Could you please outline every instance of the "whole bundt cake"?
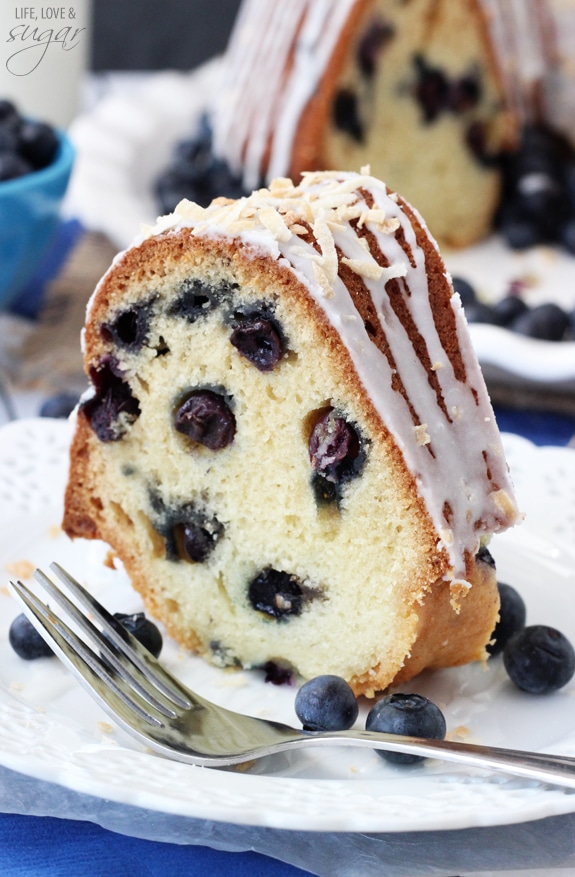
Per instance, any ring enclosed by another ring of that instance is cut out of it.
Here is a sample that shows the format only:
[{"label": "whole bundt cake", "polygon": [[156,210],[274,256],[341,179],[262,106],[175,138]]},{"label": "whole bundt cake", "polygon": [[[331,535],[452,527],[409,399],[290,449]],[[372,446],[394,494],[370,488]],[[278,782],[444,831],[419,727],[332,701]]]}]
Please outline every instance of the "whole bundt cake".
[{"label": "whole bundt cake", "polygon": [[324,672],[340,675],[367,696],[423,669],[482,659],[499,611],[493,562],[486,545],[491,535],[515,522],[517,513],[498,431],[461,308],[437,248],[418,213],[366,170],[361,173],[307,173],[297,187],[284,177],[238,201],[218,199],[205,209],[185,200],[116,260],[99,284],[89,306],[83,340],[86,369],[92,385],[78,408],[63,526],[70,536],[106,540],[117,554],[148,607],[176,639],[219,665],[258,667],[274,662],[308,678]]}]

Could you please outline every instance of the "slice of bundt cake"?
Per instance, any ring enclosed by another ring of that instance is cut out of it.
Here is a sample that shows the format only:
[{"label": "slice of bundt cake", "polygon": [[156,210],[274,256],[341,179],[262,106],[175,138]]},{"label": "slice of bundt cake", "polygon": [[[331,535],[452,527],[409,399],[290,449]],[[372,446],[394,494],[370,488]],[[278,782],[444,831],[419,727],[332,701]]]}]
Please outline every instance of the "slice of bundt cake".
[{"label": "slice of bundt cake", "polygon": [[305,176],[299,187],[283,178],[239,201],[217,200],[205,209],[186,201],[117,259],[101,281],[90,304],[84,334],[85,365],[93,387],[79,405],[65,505],[64,528],[71,537],[102,538],[112,546],[147,605],[176,639],[221,665],[261,666],[271,662],[294,669],[305,677],[332,672],[349,680],[356,692],[371,694],[426,667],[453,665],[482,658],[498,614],[497,586],[485,540],[514,521],[517,514],[496,424],[459,304],[436,246],[417,212],[368,173],[319,173]]},{"label": "slice of bundt cake", "polygon": [[373,171],[418,208],[441,245],[466,246],[490,231],[501,191],[500,156],[514,147],[521,124],[543,121],[549,106],[558,105],[556,87],[542,100],[558,67],[552,28],[558,15],[548,0],[415,0],[292,0],[289,4],[264,0],[244,0],[223,63],[223,78],[210,110],[215,154],[227,162],[233,175],[242,178],[248,190],[273,177],[287,175],[297,180],[302,171],[334,168],[351,170],[370,162]]}]

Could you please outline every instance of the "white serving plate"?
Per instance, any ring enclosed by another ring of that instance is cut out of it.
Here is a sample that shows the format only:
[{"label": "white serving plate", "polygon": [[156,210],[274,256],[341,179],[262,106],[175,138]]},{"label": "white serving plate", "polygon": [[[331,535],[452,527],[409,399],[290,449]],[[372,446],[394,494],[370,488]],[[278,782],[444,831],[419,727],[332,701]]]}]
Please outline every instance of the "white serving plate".
[{"label": "white serving plate", "polygon": [[[30,778],[56,783],[49,812],[58,814],[58,801],[70,791],[175,817],[189,817],[237,825],[316,832],[407,832],[504,825],[575,812],[575,795],[562,788],[432,761],[402,769],[385,764],[374,752],[342,749],[277,756],[244,772],[200,768],[166,760],[148,751],[115,726],[55,658],[25,663],[14,654],[7,640],[9,624],[21,609],[7,588],[9,578],[26,576],[27,570],[56,560],[85,583],[111,611],[137,612],[142,606],[123,572],[105,565],[107,547],[101,543],[71,542],[59,529],[71,426],[66,422],[31,418],[0,429],[0,563],[4,580],[0,587],[0,765],[21,775],[23,788]],[[575,579],[575,452],[567,449],[539,448],[515,436],[505,435],[505,444],[521,506],[527,517],[524,525],[497,538],[494,548],[500,579],[518,587],[528,604],[528,621],[555,625],[575,642],[575,611],[572,596]],[[575,755],[575,680],[555,694],[540,699],[517,691],[506,677],[500,658],[491,660],[486,669],[478,665],[423,674],[406,687],[432,698],[445,711],[449,736],[473,742]],[[296,724],[293,686],[272,686],[257,672],[219,670],[182,651],[167,638],[161,660],[186,683],[213,700],[240,711]]]}]

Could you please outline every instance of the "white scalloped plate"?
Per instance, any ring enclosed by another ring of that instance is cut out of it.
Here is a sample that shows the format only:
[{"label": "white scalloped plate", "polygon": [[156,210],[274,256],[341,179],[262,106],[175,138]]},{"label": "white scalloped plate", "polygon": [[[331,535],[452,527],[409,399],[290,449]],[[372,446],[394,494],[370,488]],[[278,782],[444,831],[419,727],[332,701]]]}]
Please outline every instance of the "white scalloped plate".
[{"label": "white scalloped plate", "polygon": [[[190,135],[197,120],[217,88],[221,62],[214,60],[190,73],[163,72],[142,77],[118,74],[104,80],[109,90],[93,108],[75,120],[69,132],[77,151],[77,157],[66,201],[66,211],[81,220],[87,228],[105,233],[121,250],[129,246],[143,224],[152,224],[158,211],[153,196],[153,181],[166,166],[176,142]],[[449,271],[473,282],[483,301],[492,303],[503,297],[512,281],[524,281],[524,299],[532,306],[552,300],[569,311],[575,307],[575,258],[557,249],[540,246],[524,252],[513,252],[494,236],[466,250],[444,254]],[[518,382],[540,390],[549,387],[564,393],[575,391],[575,342],[553,343],[526,338],[497,327],[476,324],[470,327],[474,345],[487,377],[513,385]]]},{"label": "white scalloped plate", "polygon": [[[26,576],[27,565],[46,567],[54,558],[85,582],[112,611],[137,611],[141,606],[123,572],[104,565],[107,549],[102,543],[70,542],[59,529],[71,426],[66,422],[32,418],[0,429],[0,556],[5,584],[0,589],[0,764],[19,773],[104,799],[170,814],[255,826],[318,831],[399,832],[515,823],[575,811],[575,794],[559,788],[429,761],[407,770],[388,766],[373,752],[340,750],[276,757],[245,772],[205,769],[168,761],[146,751],[111,723],[55,658],[25,663],[13,653],[7,640],[8,626],[20,609],[6,588],[9,578]],[[505,444],[527,523],[498,538],[493,548],[501,579],[519,587],[528,605],[528,620],[555,625],[575,642],[575,611],[572,597],[575,580],[575,451],[535,447],[525,440],[507,434]],[[459,739],[575,755],[575,681],[559,692],[541,699],[517,692],[506,678],[500,659],[493,659],[486,669],[476,665],[422,675],[407,687],[431,697],[445,711],[449,734]],[[166,638],[162,660],[187,683],[214,700],[237,710],[295,723],[293,708],[294,688],[267,684],[258,673],[221,671],[186,653]]]}]

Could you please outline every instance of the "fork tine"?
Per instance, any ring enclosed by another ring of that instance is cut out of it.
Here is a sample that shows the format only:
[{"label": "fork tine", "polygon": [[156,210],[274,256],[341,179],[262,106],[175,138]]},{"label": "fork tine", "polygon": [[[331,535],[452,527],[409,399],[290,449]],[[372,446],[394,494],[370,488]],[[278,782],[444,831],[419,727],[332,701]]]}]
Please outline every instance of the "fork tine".
[{"label": "fork tine", "polygon": [[[71,595],[88,610],[120,652],[133,663],[146,678],[179,706],[185,709],[192,705],[186,689],[172,676],[164,668],[148,650],[72,576],[58,564],[54,562],[49,567],[66,587]],[[61,594],[52,581],[38,569],[34,575],[48,592],[57,600]]]},{"label": "fork tine", "polygon": [[10,581],[11,587],[20,600],[28,610],[27,614],[32,622],[65,664],[69,668],[91,695],[96,697],[101,706],[114,718],[125,716],[126,708],[149,726],[162,726],[164,717],[153,715],[150,703],[141,699],[129,686],[123,687],[102,659],[61,619],[56,617],[42,601],[20,581]]},{"label": "fork tine", "polygon": [[[80,630],[93,640],[100,652],[104,660],[108,660],[114,669],[153,706],[166,716],[174,718],[176,714],[173,707],[173,700],[169,699],[151,683],[146,675],[142,674],[137,665],[132,662],[128,662],[125,655],[117,651],[114,645],[103,632],[99,629],[55,585],[41,570],[36,570],[34,577],[76,624]],[[37,600],[36,608],[42,604]]]}]

